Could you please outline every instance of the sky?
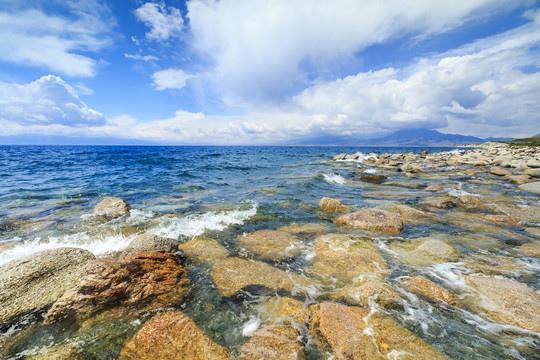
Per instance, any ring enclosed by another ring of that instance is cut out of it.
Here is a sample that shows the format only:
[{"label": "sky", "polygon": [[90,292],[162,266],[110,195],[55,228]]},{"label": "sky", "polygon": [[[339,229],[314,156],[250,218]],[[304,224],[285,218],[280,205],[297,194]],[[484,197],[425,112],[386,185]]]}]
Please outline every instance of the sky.
[{"label": "sky", "polygon": [[363,139],[381,137],[402,129],[426,128],[446,133],[488,137],[528,137],[540,133],[540,0],[188,0],[147,1],[133,0],[0,0],[0,143],[51,144],[166,144],[253,145],[294,143],[327,136]]}]

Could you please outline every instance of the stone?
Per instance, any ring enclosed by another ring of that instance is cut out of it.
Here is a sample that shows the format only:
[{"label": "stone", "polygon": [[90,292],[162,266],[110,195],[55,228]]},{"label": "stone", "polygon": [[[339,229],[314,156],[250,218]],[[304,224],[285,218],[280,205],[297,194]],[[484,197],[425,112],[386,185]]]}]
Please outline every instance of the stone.
[{"label": "stone", "polygon": [[406,278],[403,282],[404,285],[407,290],[421,297],[434,302],[444,302],[450,305],[459,307],[458,299],[453,293],[423,276],[414,276],[410,278]]},{"label": "stone", "polygon": [[[521,221],[525,221],[535,223],[540,223],[540,206],[531,204],[526,207],[508,204],[501,202],[499,202],[494,204],[495,209],[500,212],[508,216],[517,218]],[[520,185],[525,186],[530,184]],[[540,184],[540,182],[537,183]]]},{"label": "stone", "polygon": [[38,355],[24,357],[29,360],[75,360],[84,359],[79,354],[80,349],[75,346],[71,344],[61,344],[53,347]]},{"label": "stone", "polygon": [[383,210],[372,208],[368,209],[365,209],[355,212],[343,215],[337,219],[336,224],[341,226],[352,227],[384,232],[394,234],[399,234],[403,229],[403,223],[399,215]]},{"label": "stone", "polygon": [[454,258],[457,256],[457,252],[452,246],[441,240],[435,239],[427,239],[420,244],[416,249],[415,252],[437,257],[444,258]]},{"label": "stone", "polygon": [[329,295],[330,299],[352,305],[356,305],[368,308],[371,306],[370,301],[373,301],[382,307],[388,309],[401,307],[401,299],[397,292],[387,283],[379,279],[368,279],[368,280],[358,285],[353,283],[345,286],[345,287],[338,289]]},{"label": "stone", "polygon": [[539,333],[540,331],[540,298],[540,294],[532,289],[523,284],[513,280],[501,278],[474,276],[467,276],[466,279],[467,284],[474,288],[481,296],[476,299],[476,304],[480,311],[482,310],[494,319],[503,323]]},{"label": "stone", "polygon": [[339,200],[331,198],[325,197],[324,197],[320,200],[319,204],[319,208],[324,211],[329,212],[343,212],[348,210],[350,206],[343,205]]},{"label": "stone", "polygon": [[503,215],[486,215],[483,217],[487,220],[494,222],[507,224],[512,225],[517,225],[520,221],[520,220],[514,217]]},{"label": "stone", "polygon": [[494,175],[501,176],[513,175],[514,174],[510,171],[497,166],[493,166],[490,170],[490,173]]},{"label": "stone", "polygon": [[116,197],[105,197],[101,202],[96,205],[92,213],[92,214],[97,215],[102,215],[112,217],[119,217],[125,215],[129,215],[131,208],[130,204],[124,200]]},{"label": "stone", "polygon": [[253,291],[268,290],[282,294],[291,294],[304,293],[307,285],[306,281],[301,276],[294,273],[289,273],[260,261],[248,260],[235,257],[230,257],[216,263],[212,268],[210,272],[211,277],[215,284],[220,295],[224,297],[232,297],[238,295],[243,291]]},{"label": "stone", "polygon": [[535,236],[540,237],[540,228],[536,227],[527,227],[525,230],[530,234]]},{"label": "stone", "polygon": [[347,154],[343,153],[336,155],[332,160],[332,161],[336,161],[345,160],[347,156]]},{"label": "stone", "polygon": [[244,235],[238,236],[237,241],[238,241],[237,246],[248,251],[248,253],[252,254],[261,259],[269,261],[282,261],[299,255],[301,252],[302,241],[297,237],[287,232],[270,230],[262,230]]},{"label": "stone", "polygon": [[441,240],[426,238],[420,238],[406,242],[395,242],[389,245],[397,261],[417,266],[428,266],[449,261],[453,261],[458,258],[458,253],[452,246]]},{"label": "stone", "polygon": [[178,250],[182,251],[184,257],[196,264],[213,264],[223,259],[227,258],[230,254],[228,250],[216,240],[207,238],[196,237],[178,246]]},{"label": "stone", "polygon": [[138,251],[157,251],[161,250],[173,253],[178,250],[178,240],[172,238],[164,237],[149,233],[143,233],[134,238],[126,248],[123,252],[126,254]]},{"label": "stone", "polygon": [[322,234],[330,232],[330,227],[323,223],[310,223],[302,224],[292,223],[292,225],[284,226],[278,229],[279,231],[283,231],[300,236],[310,236]]},{"label": "stone", "polygon": [[51,250],[42,251],[20,259],[12,261],[0,266],[0,305],[0,324],[8,322],[19,316],[41,309],[53,303],[67,290],[76,284],[87,263],[96,258],[93,254],[86,250],[75,248],[60,248]]},{"label": "stone", "polygon": [[311,316],[311,333],[324,350],[331,353],[332,358],[339,359],[386,359],[395,358],[399,353],[399,359],[416,360],[432,360],[447,359],[443,355],[392,319],[384,314],[376,312],[370,314],[370,308],[352,307],[340,304],[327,302],[310,306]]},{"label": "stone", "polygon": [[244,360],[257,360],[261,359],[268,360],[300,360],[305,359],[303,347],[299,339],[301,334],[293,327],[289,325],[277,324],[268,324],[260,328],[242,348],[240,355],[237,359]]},{"label": "stone", "polygon": [[305,325],[309,320],[309,315],[307,310],[304,306],[304,303],[294,299],[286,297],[281,297],[277,296],[272,298],[260,307],[260,316],[262,321],[266,323],[296,325]]},{"label": "stone", "polygon": [[189,290],[188,270],[175,255],[161,251],[133,252],[122,258],[94,260],[88,263],[82,276],[74,287],[69,290],[59,299],[55,303],[47,315],[47,322],[53,322],[67,318],[74,318],[83,319],[101,310],[114,306],[123,306],[144,307],[149,309],[178,304],[183,301]]},{"label": "stone", "polygon": [[537,178],[540,178],[540,168],[535,168],[533,169],[529,169],[524,171],[524,175]]},{"label": "stone", "polygon": [[119,360],[147,360],[170,359],[217,360],[232,360],[232,358],[226,349],[216,343],[199,329],[192,319],[180,311],[168,311],[156,315],[151,319],[130,339],[125,342],[124,346],[119,355]]},{"label": "stone", "polygon": [[526,184],[532,182],[530,176],[526,175],[511,175],[513,176],[508,176],[506,177],[510,183],[520,185]]},{"label": "stone", "polygon": [[455,201],[455,203],[459,206],[461,206],[470,209],[483,208],[485,204],[475,196],[467,194],[468,195],[459,196]]},{"label": "stone", "polygon": [[525,184],[519,185],[518,188],[525,191],[537,194],[540,194],[540,181],[536,182],[533,182]]},{"label": "stone", "polygon": [[359,159],[360,155],[359,157],[359,154],[355,153],[356,154],[351,154],[347,156],[346,155],[346,160],[355,160]]},{"label": "stone", "polygon": [[430,185],[423,190],[427,191],[431,191],[435,192],[442,191],[444,189],[442,185],[437,184],[434,184]]},{"label": "stone", "polygon": [[527,256],[540,258],[540,241],[532,241],[534,242],[527,243],[520,246],[515,249],[519,251],[519,252]]},{"label": "stone", "polygon": [[453,208],[457,206],[456,202],[452,198],[447,196],[442,196],[444,197],[437,197],[428,199],[425,201],[426,205],[441,209],[448,209]]},{"label": "stone", "polygon": [[540,161],[538,160],[533,159],[528,161],[527,161],[526,165],[531,168],[540,168]]},{"label": "stone", "polygon": [[341,234],[326,234],[316,238],[314,244],[314,250],[316,255],[312,260],[311,268],[317,277],[329,277],[341,282],[348,282],[362,275],[366,276],[372,275],[381,277],[385,275],[382,272],[389,270],[386,262],[374,245],[367,241],[354,239],[348,236]]},{"label": "stone", "polygon": [[387,180],[387,177],[383,175],[379,175],[371,174],[372,175],[368,175],[360,176],[359,178],[361,181],[379,184]]},{"label": "stone", "polygon": [[395,209],[403,218],[408,219],[419,219],[426,218],[431,216],[432,215],[428,213],[405,205],[397,205],[396,204]]}]

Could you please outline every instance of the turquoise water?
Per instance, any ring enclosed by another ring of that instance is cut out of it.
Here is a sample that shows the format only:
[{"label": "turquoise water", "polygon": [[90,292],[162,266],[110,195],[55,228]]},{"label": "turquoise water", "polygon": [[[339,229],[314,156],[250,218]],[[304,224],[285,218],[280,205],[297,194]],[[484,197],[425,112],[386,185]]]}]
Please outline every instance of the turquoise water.
[{"label": "turquoise water", "polygon": [[[479,182],[464,174],[429,172],[411,179],[398,172],[384,173],[390,179],[383,185],[365,183],[355,179],[365,170],[375,171],[361,162],[322,163],[339,153],[367,153],[438,152],[453,150],[449,148],[317,147],[193,147],[103,146],[0,146],[0,264],[42,250],[64,246],[83,247],[102,257],[123,249],[140,230],[184,240],[204,233],[221,242],[235,255],[242,255],[234,246],[238,234],[266,229],[275,229],[291,223],[325,222],[336,232],[332,217],[317,210],[318,201],[324,196],[337,198],[356,209],[371,206],[386,208],[398,203],[414,206],[429,195],[417,190],[431,184],[444,184],[451,195],[469,193],[491,198],[507,197],[524,206],[538,204],[538,197],[518,191],[515,186],[488,176]],[[495,323],[471,311],[435,305],[419,300],[398,286],[400,276],[421,274],[435,279],[452,290],[461,289],[455,278],[470,272],[460,261],[424,267],[401,264],[389,244],[444,233],[460,252],[510,256],[498,247],[483,247],[472,241],[454,240],[472,233],[456,221],[450,223],[408,224],[399,237],[379,236],[372,238],[391,267],[390,279],[403,294],[405,305],[403,309],[385,311],[402,325],[452,359],[535,359],[540,351],[540,341],[537,335]],[[269,297],[263,294],[247,299],[223,299],[213,290],[208,267],[192,265],[193,293],[183,308],[207,334],[235,354],[248,338],[242,334],[246,323],[257,316],[257,307]],[[41,347],[78,340],[93,358],[114,359],[124,340],[140,326],[140,321],[127,321],[91,327],[82,332],[43,327],[18,347],[19,355],[40,352]],[[133,209],[130,217],[99,225],[90,215],[94,206],[105,196],[118,196],[128,201]],[[536,258],[516,258],[526,270],[508,275],[539,291],[540,287],[540,264]],[[487,229],[477,236],[487,238],[519,244],[531,238],[519,228],[506,228],[504,232]],[[290,271],[304,273],[308,263],[307,257],[299,257],[287,262],[272,264]],[[301,299],[307,305],[324,298],[324,294]],[[307,358],[316,359],[323,355],[307,347]],[[106,347],[95,345],[97,338],[112,345]],[[307,250],[313,241],[305,238]],[[162,217],[174,213],[176,217]]]}]

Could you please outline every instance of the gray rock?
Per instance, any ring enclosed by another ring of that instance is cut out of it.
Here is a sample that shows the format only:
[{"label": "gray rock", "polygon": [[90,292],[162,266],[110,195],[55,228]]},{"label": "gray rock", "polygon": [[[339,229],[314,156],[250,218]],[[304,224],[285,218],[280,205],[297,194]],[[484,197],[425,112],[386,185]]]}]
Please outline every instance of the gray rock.
[{"label": "gray rock", "polygon": [[125,215],[129,215],[131,208],[130,204],[124,200],[116,197],[105,197],[101,202],[96,205],[92,213],[92,214],[97,215],[102,215],[112,217],[119,217]]},{"label": "gray rock", "polygon": [[124,253],[131,253],[137,251],[148,251],[161,250],[169,252],[176,252],[178,249],[178,240],[171,238],[164,237],[149,233],[144,233],[139,235],[131,241],[124,251]]},{"label": "gray rock", "polygon": [[537,194],[540,194],[540,181],[536,182],[533,182],[525,184],[518,186],[519,189]]}]

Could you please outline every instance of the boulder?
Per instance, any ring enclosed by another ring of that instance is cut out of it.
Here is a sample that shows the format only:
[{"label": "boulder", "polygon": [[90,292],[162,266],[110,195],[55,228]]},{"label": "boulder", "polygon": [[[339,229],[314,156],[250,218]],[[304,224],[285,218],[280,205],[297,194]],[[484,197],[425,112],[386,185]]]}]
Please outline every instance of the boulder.
[{"label": "boulder", "polygon": [[331,198],[325,197],[324,197],[320,200],[319,204],[319,208],[324,211],[329,212],[343,212],[348,210],[350,206],[343,205],[339,200]]},{"label": "boulder", "polygon": [[420,238],[406,242],[395,242],[390,244],[390,248],[395,255],[397,261],[417,266],[428,266],[454,260],[458,257],[458,253],[452,246],[441,240],[426,238]]},{"label": "boulder", "polygon": [[530,176],[526,175],[513,175],[511,176],[507,176],[506,178],[510,183],[519,185],[526,184],[532,182]]},{"label": "boulder", "polygon": [[59,298],[67,290],[76,284],[88,261],[95,259],[94,255],[86,250],[74,248],[61,248],[39,252],[31,255],[5,264],[0,267],[0,316],[0,324],[7,322],[14,318],[42,308],[51,304]]},{"label": "boulder", "polygon": [[372,174],[368,175],[360,176],[359,178],[361,181],[379,184],[387,180],[387,177],[383,175],[377,175]]},{"label": "boulder", "polygon": [[237,246],[246,250],[250,253],[261,259],[269,261],[282,261],[299,255],[301,252],[302,241],[297,237],[287,232],[282,231],[262,230],[244,235],[238,236],[238,241]]},{"label": "boulder", "polygon": [[133,253],[121,258],[95,260],[88,263],[82,276],[74,287],[67,291],[53,306],[47,314],[47,321],[52,322],[73,317],[83,319],[96,312],[116,305],[153,308],[181,303],[188,293],[189,281],[187,277],[188,269],[184,267],[175,255],[161,251],[143,252]]},{"label": "boulder", "polygon": [[437,184],[433,184],[428,186],[423,190],[428,191],[434,191],[432,192],[442,191],[444,189],[442,185]]},{"label": "boulder", "polygon": [[335,359],[385,359],[394,358],[399,353],[399,359],[418,360],[432,360],[447,359],[443,355],[419,338],[386,315],[376,312],[370,314],[370,308],[353,307],[329,302],[325,302],[310,306],[311,318],[311,333],[323,348],[323,350],[330,352]]},{"label": "boulder", "polygon": [[536,181],[538,182],[532,182],[525,184],[519,185],[518,188],[525,191],[537,194],[540,194],[540,181]]},{"label": "boulder", "polygon": [[396,204],[395,209],[403,218],[408,219],[419,219],[426,218],[431,216],[432,215],[428,213],[405,205],[397,205]]},{"label": "boulder", "polygon": [[523,284],[513,280],[501,278],[474,276],[467,276],[466,279],[467,284],[474,288],[481,296],[476,299],[476,304],[480,311],[484,311],[491,317],[498,321],[532,331],[536,332],[540,332],[540,299],[540,294],[532,289]]},{"label": "boulder", "polygon": [[276,296],[260,306],[260,317],[263,322],[276,324],[301,325],[307,324],[309,317],[308,310],[304,307],[304,303],[294,299],[286,297],[282,297]]},{"label": "boulder", "polygon": [[230,254],[226,248],[217,241],[213,239],[196,237],[196,238],[190,240],[185,243],[178,246],[178,249],[183,252],[183,256],[196,264],[205,264],[203,263],[213,264],[223,259],[227,258]]},{"label": "boulder", "polygon": [[233,297],[243,291],[262,290],[270,290],[282,294],[288,294],[303,293],[307,284],[304,278],[296,274],[286,272],[263,262],[243,259],[235,257],[230,257],[216,263],[212,268],[210,274],[215,284],[220,295],[226,297]]},{"label": "boulder", "polygon": [[467,268],[479,270],[484,274],[495,275],[509,275],[525,271],[525,267],[513,257],[504,256],[491,254],[487,255],[483,254],[473,254],[469,253],[463,257],[464,264]]},{"label": "boulder", "polygon": [[519,251],[519,252],[527,256],[540,258],[540,241],[532,241],[534,242],[527,243],[520,246],[515,249]]},{"label": "boulder", "polygon": [[313,223],[301,224],[293,223],[291,225],[285,226],[278,229],[279,231],[283,231],[300,236],[311,236],[321,234],[328,233],[330,230],[329,226],[323,223]]},{"label": "boulder", "polygon": [[365,209],[355,212],[343,215],[337,219],[336,224],[341,226],[361,228],[364,229],[385,232],[393,234],[399,234],[403,229],[403,223],[399,215],[383,210],[373,208],[369,209]]},{"label": "boulder", "polygon": [[315,276],[324,278],[329,277],[342,282],[348,282],[361,275],[372,275],[380,277],[384,276],[383,272],[389,270],[386,262],[374,245],[367,241],[359,240],[340,234],[326,234],[316,238],[314,244],[314,250],[316,255],[312,260],[312,264],[311,268]]},{"label": "boulder", "polygon": [[119,360],[147,360],[170,359],[217,360],[232,360],[232,358],[225,348],[217,344],[200,330],[190,317],[179,311],[170,311],[162,313],[156,315],[151,319],[130,339],[126,341],[123,348],[120,353]]},{"label": "boulder", "polygon": [[347,154],[343,153],[342,153],[340,154],[339,154],[333,157],[332,161],[336,161],[345,160],[347,158]]},{"label": "boulder", "polygon": [[441,302],[441,301],[453,306],[459,306],[458,299],[453,293],[423,276],[414,276],[410,278],[406,278],[403,282],[404,285],[407,290],[421,297],[434,302]]},{"label": "boulder", "polygon": [[418,246],[415,251],[416,253],[425,254],[431,256],[443,258],[454,258],[457,256],[457,252],[452,246],[441,240],[435,239],[427,239]]},{"label": "boulder", "polygon": [[379,279],[370,279],[358,285],[353,283],[342,288],[338,289],[329,295],[330,299],[352,305],[356,305],[368,308],[370,307],[370,300],[376,303],[380,306],[388,309],[401,307],[401,299],[397,292],[387,283]]},{"label": "boulder", "polygon": [[123,252],[126,254],[138,251],[159,251],[159,250],[173,253],[178,250],[178,240],[172,238],[164,237],[149,233],[143,233],[134,238],[126,248]]},{"label": "boulder", "polygon": [[498,223],[502,223],[512,225],[517,225],[520,221],[520,220],[514,217],[503,215],[485,215],[484,217],[486,220]]},{"label": "boulder", "polygon": [[131,208],[130,204],[124,200],[116,197],[105,197],[101,202],[96,205],[92,213],[92,214],[97,215],[101,215],[111,217],[119,217],[125,215],[129,215]]},{"label": "boulder", "polygon": [[475,196],[467,194],[468,195],[459,196],[455,201],[455,203],[459,206],[466,207],[464,208],[472,209],[483,208],[485,204]]},{"label": "boulder", "polygon": [[513,175],[514,174],[510,171],[502,168],[500,167],[494,166],[490,168],[490,173],[494,175],[501,176]]},{"label": "boulder", "polygon": [[258,330],[251,338],[241,349],[240,356],[236,359],[245,360],[257,360],[261,359],[270,360],[300,360],[305,359],[303,347],[299,339],[301,334],[293,327],[289,325],[279,324],[267,324]]},{"label": "boulder", "polygon": [[540,178],[540,168],[535,168],[533,169],[529,169],[524,171],[524,175],[536,178]]}]

